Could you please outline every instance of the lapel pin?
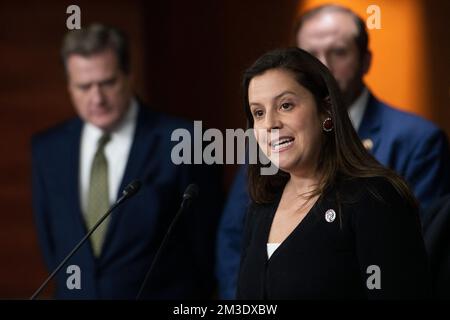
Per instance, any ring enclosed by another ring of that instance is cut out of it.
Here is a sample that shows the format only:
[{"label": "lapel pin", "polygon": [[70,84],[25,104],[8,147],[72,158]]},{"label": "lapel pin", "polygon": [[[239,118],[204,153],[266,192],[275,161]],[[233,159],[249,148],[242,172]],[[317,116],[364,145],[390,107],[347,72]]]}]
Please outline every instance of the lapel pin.
[{"label": "lapel pin", "polygon": [[332,209],[330,209],[325,212],[325,220],[330,223],[334,221],[336,217],[336,214],[334,210]]},{"label": "lapel pin", "polygon": [[365,139],[362,141],[363,145],[367,151],[371,151],[373,147],[373,141],[370,139]]}]

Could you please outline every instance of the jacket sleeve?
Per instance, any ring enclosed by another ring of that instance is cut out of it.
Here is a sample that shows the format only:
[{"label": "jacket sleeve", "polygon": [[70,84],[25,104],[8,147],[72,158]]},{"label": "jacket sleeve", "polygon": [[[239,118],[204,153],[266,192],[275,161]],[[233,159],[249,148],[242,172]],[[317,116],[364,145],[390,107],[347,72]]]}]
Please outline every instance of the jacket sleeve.
[{"label": "jacket sleeve", "polygon": [[249,197],[246,188],[246,168],[244,165],[238,172],[234,181],[223,212],[219,226],[217,238],[217,246],[216,255],[217,259],[216,270],[216,274],[219,286],[219,299],[234,299],[235,297],[237,280],[239,267],[245,216],[249,205]]},{"label": "jacket sleeve", "polygon": [[242,264],[246,257],[249,244],[252,237],[255,222],[254,220],[256,208],[255,204],[251,203],[248,208],[245,218],[243,233],[241,250],[239,270],[238,274],[238,278],[236,292],[236,299],[243,299],[242,291],[240,285],[241,272]]},{"label": "jacket sleeve", "polygon": [[376,197],[369,193],[356,205],[352,216],[356,245],[356,252],[359,263],[362,282],[369,299],[390,299],[421,298],[428,297],[429,291],[428,264],[423,239],[421,233],[417,210],[408,205],[390,183],[383,181],[374,185],[375,191],[382,197]]},{"label": "jacket sleeve", "polygon": [[40,157],[40,150],[37,142],[35,138],[33,138],[32,143],[32,200],[34,221],[40,246],[42,251],[43,257],[48,270],[52,270],[56,267],[54,252],[54,241],[51,232],[49,217],[48,216],[47,199],[43,176],[42,167],[42,160]]},{"label": "jacket sleeve", "polygon": [[417,142],[413,147],[414,151],[409,157],[404,173],[404,178],[410,183],[415,195],[418,199],[422,208],[427,208],[431,204],[433,200],[437,199],[446,194],[450,193],[450,154],[448,141],[444,132],[438,129],[434,128],[420,136]]}]

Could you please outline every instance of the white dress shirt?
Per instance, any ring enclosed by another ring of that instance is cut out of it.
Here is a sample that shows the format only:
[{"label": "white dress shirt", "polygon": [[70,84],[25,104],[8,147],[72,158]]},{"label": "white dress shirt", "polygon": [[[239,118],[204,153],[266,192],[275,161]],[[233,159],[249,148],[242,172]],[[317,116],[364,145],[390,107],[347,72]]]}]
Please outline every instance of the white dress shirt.
[{"label": "white dress shirt", "polygon": [[[136,100],[132,99],[130,103],[130,107],[121,123],[117,127],[111,134],[111,138],[105,147],[105,153],[108,163],[108,183],[110,204],[115,203],[125,170],[133,140],[137,119],[138,108]],[[85,123],[82,130],[80,150],[80,167],[79,169],[81,208],[84,215],[86,213],[90,180],[90,173],[93,159],[97,150],[97,145],[99,138],[103,135],[103,131],[89,123]]]},{"label": "white dress shirt", "polygon": [[355,100],[349,108],[348,111],[350,119],[356,131],[358,131],[365,111],[366,109],[369,97],[369,92],[368,90],[365,86],[362,92],[359,97]]}]

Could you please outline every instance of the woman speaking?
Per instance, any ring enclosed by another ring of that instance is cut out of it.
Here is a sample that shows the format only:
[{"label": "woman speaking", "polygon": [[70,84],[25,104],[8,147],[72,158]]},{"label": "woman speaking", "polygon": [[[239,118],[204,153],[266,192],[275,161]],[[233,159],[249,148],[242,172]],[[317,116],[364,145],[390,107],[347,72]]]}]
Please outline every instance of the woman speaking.
[{"label": "woman speaking", "polygon": [[[244,74],[244,102],[249,127],[253,128],[259,148],[279,169],[276,175],[261,175],[262,163],[249,166],[248,183],[252,202],[246,220],[237,295],[238,299],[328,299],[332,298],[375,299],[421,298],[428,296],[427,260],[419,223],[416,201],[405,182],[392,171],[381,166],[364,148],[352,126],[335,80],[326,67],[310,54],[298,48],[271,51],[258,59]],[[266,132],[266,139],[257,133]]]}]

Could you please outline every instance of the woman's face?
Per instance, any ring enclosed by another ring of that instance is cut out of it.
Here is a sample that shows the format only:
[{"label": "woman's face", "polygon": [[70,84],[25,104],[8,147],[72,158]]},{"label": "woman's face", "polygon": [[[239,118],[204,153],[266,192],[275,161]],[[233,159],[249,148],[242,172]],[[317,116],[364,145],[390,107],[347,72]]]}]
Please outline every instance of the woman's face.
[{"label": "woman's face", "polygon": [[248,96],[250,108],[253,117],[255,134],[258,144],[268,158],[282,170],[289,173],[315,171],[321,144],[322,128],[322,122],[325,116],[320,117],[313,94],[295,80],[293,73],[284,69],[271,69],[251,79],[248,89]]}]

